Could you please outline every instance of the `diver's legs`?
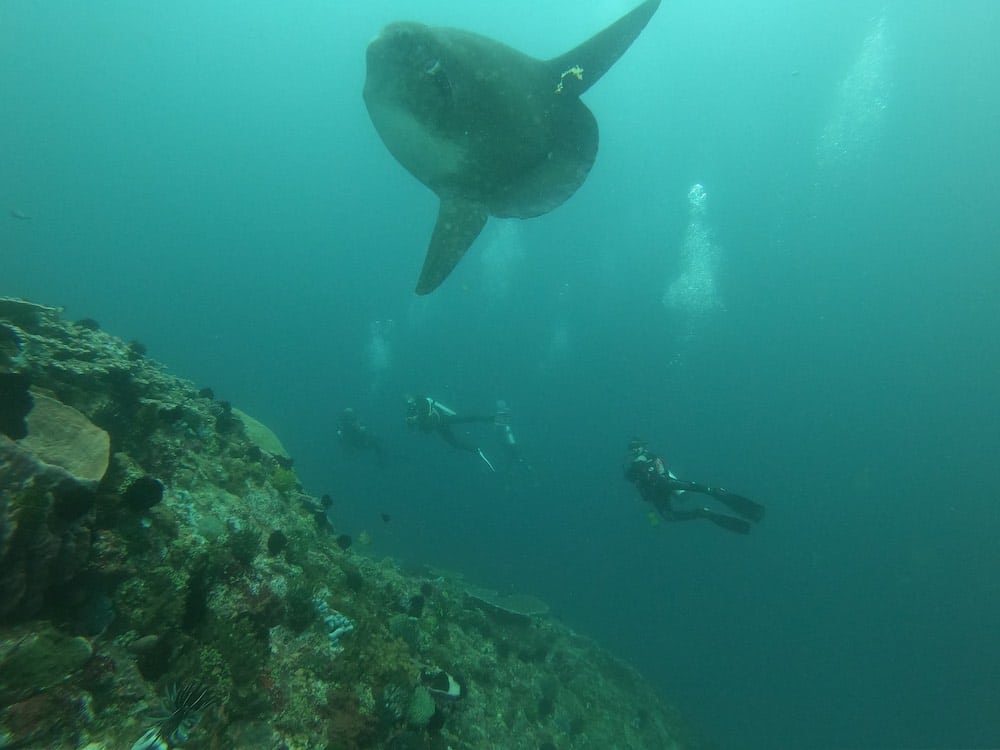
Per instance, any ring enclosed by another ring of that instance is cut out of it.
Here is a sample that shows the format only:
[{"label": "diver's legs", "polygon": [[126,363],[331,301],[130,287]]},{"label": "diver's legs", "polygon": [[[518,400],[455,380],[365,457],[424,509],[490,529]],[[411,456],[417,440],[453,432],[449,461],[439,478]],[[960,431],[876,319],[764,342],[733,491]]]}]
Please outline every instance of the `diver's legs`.
[{"label": "diver's legs", "polygon": [[765,507],[747,498],[728,491],[724,489],[681,480],[670,477],[668,483],[674,493],[685,492],[690,492],[707,495],[725,504],[730,510],[751,521],[758,522],[762,519],[765,513]]},{"label": "diver's legs", "polygon": [[725,530],[741,534],[748,534],[751,526],[747,520],[724,514],[718,513],[708,508],[700,508],[689,510],[671,510],[663,514],[668,521],[683,521],[699,519],[706,519]]},{"label": "diver's legs", "polygon": [[451,446],[459,450],[475,453],[488,466],[491,471],[496,472],[495,468],[480,448],[474,445],[465,442],[458,438],[451,430],[448,424],[440,424],[437,430],[440,436]]},{"label": "diver's legs", "polygon": [[454,448],[474,453],[478,451],[478,447],[470,443],[465,442],[455,435],[447,424],[440,424],[437,431],[444,441]]},{"label": "diver's legs", "polygon": [[449,424],[485,423],[493,424],[495,421],[495,416],[473,416],[448,415],[443,416],[443,420]]}]

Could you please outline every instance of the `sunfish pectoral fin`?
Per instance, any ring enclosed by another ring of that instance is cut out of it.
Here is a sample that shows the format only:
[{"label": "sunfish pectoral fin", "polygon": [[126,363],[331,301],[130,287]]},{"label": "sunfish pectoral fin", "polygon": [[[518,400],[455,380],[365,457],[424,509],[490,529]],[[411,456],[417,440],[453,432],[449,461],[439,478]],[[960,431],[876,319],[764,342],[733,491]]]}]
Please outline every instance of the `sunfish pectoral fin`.
[{"label": "sunfish pectoral fin", "polygon": [[456,196],[442,196],[437,220],[415,292],[419,295],[428,294],[438,287],[455,267],[484,227],[489,215],[486,206],[479,202]]},{"label": "sunfish pectoral fin", "polygon": [[658,8],[661,0],[647,0],[624,16],[569,52],[548,62],[554,76],[556,92],[580,96],[602,77],[605,72],[620,58],[642,31]]}]

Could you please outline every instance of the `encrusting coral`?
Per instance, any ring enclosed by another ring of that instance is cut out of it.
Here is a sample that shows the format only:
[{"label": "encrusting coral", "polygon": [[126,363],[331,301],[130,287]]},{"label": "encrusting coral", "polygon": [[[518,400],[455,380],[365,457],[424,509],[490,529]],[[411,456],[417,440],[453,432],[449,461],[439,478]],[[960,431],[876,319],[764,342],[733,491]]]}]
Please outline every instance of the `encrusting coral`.
[{"label": "encrusting coral", "polygon": [[58,309],[0,297],[0,324],[5,344],[0,373],[25,379],[56,425],[79,418],[111,440],[107,457],[90,452],[81,477],[30,452],[32,416],[25,442],[0,433],[0,747],[56,750],[160,747],[315,750],[389,749],[694,748],[694,737],[634,671],[544,614],[544,607],[485,601],[480,589],[442,574],[404,575],[393,561],[371,559],[337,538],[350,538],[329,521],[326,503],[304,493],[277,438],[205,389],[169,375],[141,351],[93,326],[64,322]]}]

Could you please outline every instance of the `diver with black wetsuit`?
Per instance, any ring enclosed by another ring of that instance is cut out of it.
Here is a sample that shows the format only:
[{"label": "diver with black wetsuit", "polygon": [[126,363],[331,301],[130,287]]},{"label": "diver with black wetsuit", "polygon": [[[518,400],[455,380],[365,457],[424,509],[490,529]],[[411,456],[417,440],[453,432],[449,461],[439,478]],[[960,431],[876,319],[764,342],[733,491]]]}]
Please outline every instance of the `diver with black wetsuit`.
[{"label": "diver with black wetsuit", "polygon": [[426,433],[434,432],[453,448],[478,455],[492,471],[496,470],[481,448],[458,437],[451,428],[455,425],[477,423],[495,424],[502,435],[505,450],[513,455],[516,450],[516,442],[509,424],[509,412],[503,402],[499,403],[497,413],[489,415],[461,415],[430,396],[407,396],[406,424],[412,429],[418,429]]},{"label": "diver with black wetsuit", "polygon": [[[751,500],[719,487],[712,487],[694,482],[680,480],[667,469],[661,457],[651,454],[644,441],[633,439],[630,443],[624,467],[625,478],[636,485],[642,499],[651,503],[657,512],[667,521],[683,521],[703,518],[726,530],[742,534],[748,534],[752,524],[760,521],[764,517],[765,507]],[[712,498],[722,504],[735,515],[723,513],[706,506],[688,509],[676,509],[673,502],[686,493],[702,494]]]}]

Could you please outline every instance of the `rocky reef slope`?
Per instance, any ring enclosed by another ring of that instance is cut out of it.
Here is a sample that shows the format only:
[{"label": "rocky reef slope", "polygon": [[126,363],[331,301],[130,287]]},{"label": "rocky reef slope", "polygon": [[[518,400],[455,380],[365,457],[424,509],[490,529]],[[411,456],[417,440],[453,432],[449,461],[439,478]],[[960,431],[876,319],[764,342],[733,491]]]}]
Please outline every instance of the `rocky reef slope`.
[{"label": "rocky reef slope", "polygon": [[544,606],[523,598],[501,598],[434,570],[404,573],[390,560],[374,560],[358,552],[329,520],[325,501],[303,493],[280,442],[267,428],[149,360],[140,344],[123,342],[103,332],[94,321],[64,321],[59,310],[14,299],[0,299],[0,748],[309,750],[491,748],[670,749],[696,746],[675,712],[663,705],[635,672],[544,614]]}]

